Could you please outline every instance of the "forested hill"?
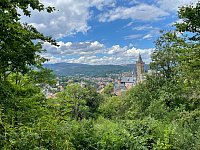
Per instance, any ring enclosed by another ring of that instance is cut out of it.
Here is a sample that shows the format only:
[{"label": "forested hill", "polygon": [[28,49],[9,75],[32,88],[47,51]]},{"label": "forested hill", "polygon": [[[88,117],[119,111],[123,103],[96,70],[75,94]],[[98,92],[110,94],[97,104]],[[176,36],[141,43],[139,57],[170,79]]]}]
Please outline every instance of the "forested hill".
[{"label": "forested hill", "polygon": [[[89,65],[85,64],[71,63],[57,63],[53,64],[44,64],[44,67],[47,68],[52,69],[56,75],[62,75],[73,76],[78,75],[95,76],[104,76],[107,74],[115,73],[130,72],[128,71],[132,72],[136,68],[135,64],[117,65]],[[147,64],[145,64],[145,70],[147,70],[149,69],[149,65]]]}]

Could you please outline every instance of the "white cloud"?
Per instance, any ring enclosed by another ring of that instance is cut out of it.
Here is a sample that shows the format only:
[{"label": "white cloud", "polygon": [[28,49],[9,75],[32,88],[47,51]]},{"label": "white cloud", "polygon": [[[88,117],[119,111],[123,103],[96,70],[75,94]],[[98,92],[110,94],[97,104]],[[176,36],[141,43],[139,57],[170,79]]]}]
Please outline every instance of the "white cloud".
[{"label": "white cloud", "polygon": [[161,9],[168,11],[177,11],[180,6],[182,6],[191,4],[195,4],[199,1],[197,0],[156,0],[157,2],[157,3]]},{"label": "white cloud", "polygon": [[155,20],[159,20],[166,16],[170,15],[165,11],[153,5],[144,4],[140,4],[132,7],[118,7],[109,11],[106,13],[100,15],[99,17],[99,21],[103,22],[107,22],[114,21],[120,19],[128,19],[130,18],[134,20],[149,21]]},{"label": "white cloud", "polygon": [[90,55],[100,53],[102,53],[104,50],[105,49],[103,44],[99,43],[98,41],[90,42],[81,42],[73,43],[69,42],[65,43],[61,41],[59,42],[58,43],[58,47],[50,45],[50,44],[46,42],[43,44],[43,48],[47,50],[47,53],[52,54],[52,55],[60,57],[62,55],[69,55],[67,56],[74,55],[80,56],[85,55]]},{"label": "white cloud", "polygon": [[73,63],[78,63],[85,64],[100,65],[100,64],[102,65],[105,64],[103,65],[108,64],[113,64],[115,62],[116,58],[114,57],[109,57],[105,56],[100,58],[100,57],[95,56],[91,56],[87,57],[83,56],[77,59],[72,59],[68,62]]},{"label": "white cloud", "polygon": [[152,34],[148,34],[144,36],[143,39],[149,39],[147,40],[152,39],[153,35]]},{"label": "white cloud", "polygon": [[43,47],[48,50],[47,51],[46,53],[42,54],[42,56],[50,60],[48,63],[54,63],[63,62],[74,63],[95,64],[126,64],[133,63],[137,60],[139,52],[141,54],[143,58],[146,63],[149,63],[150,59],[150,56],[153,50],[152,48],[150,49],[138,49],[134,47],[129,47],[132,45],[122,47],[119,45],[114,45],[110,47],[107,47],[103,44],[97,41],[93,41],[95,42],[81,42],[77,43],[65,42],[67,43],[61,42],[57,43],[61,46],[57,47],[53,46],[47,43],[44,43]]},{"label": "white cloud", "polygon": [[140,26],[134,27],[131,29],[139,31],[148,30],[161,30],[159,28],[148,25],[144,25]]},{"label": "white cloud", "polygon": [[127,50],[127,47],[120,47],[119,45],[115,45],[110,48],[108,48],[108,54],[112,54],[117,55],[115,54],[120,54]]},{"label": "white cloud", "polygon": [[184,22],[183,19],[179,19],[177,20],[172,22],[166,25],[170,27],[175,25],[177,23],[183,23]]},{"label": "white cloud", "polygon": [[138,0],[128,0],[130,5],[132,5],[140,3]]},{"label": "white cloud", "polygon": [[27,22],[35,26],[38,30],[46,35],[48,35],[52,36],[57,39],[60,38],[77,33],[78,32],[86,33],[90,28],[89,24],[88,26],[88,21],[91,17],[91,13],[90,8],[95,7],[100,10],[104,7],[114,7],[115,5],[115,0],[106,0],[108,1],[100,0],[41,0],[42,3],[46,6],[53,6],[57,9],[53,13],[41,12],[36,11],[32,11],[32,14],[30,18],[22,16],[22,22]]},{"label": "white cloud", "polygon": [[[199,0],[154,0],[154,5],[152,2],[152,5],[139,2],[138,0],[126,0],[125,4],[132,3],[133,6],[121,7],[117,5],[117,0],[41,0],[42,4],[43,2],[45,6],[54,6],[57,10],[50,14],[46,12],[39,12],[34,10],[30,18],[22,16],[22,22],[27,22],[35,26],[38,30],[46,35],[50,35],[57,39],[67,36],[76,34],[77,32],[87,33],[91,28],[88,23],[92,16],[91,8],[95,7],[100,11],[99,20],[102,22],[108,22],[120,19],[128,19],[146,21],[153,21],[163,19],[163,17],[168,16],[170,11],[177,11],[179,6],[197,2]],[[129,26],[133,23],[131,23],[126,26]]]},{"label": "white cloud", "polygon": [[125,40],[128,40],[140,38],[144,35],[141,34],[132,34],[134,35],[129,35],[124,37]]},{"label": "white cloud", "polygon": [[133,25],[133,22],[130,22],[123,27],[124,28],[125,28],[129,27]]},{"label": "white cloud", "polygon": [[91,6],[95,6],[97,9],[102,10],[104,10],[102,9],[106,6],[111,7],[115,7],[116,3],[116,0],[89,0],[89,2]]},{"label": "white cloud", "polygon": [[153,21],[160,20],[167,16],[169,16],[171,12],[177,11],[180,6],[188,5],[189,4],[194,4],[194,5],[199,1],[197,0],[155,0],[150,4],[140,2],[133,0],[135,1],[131,1],[133,6],[131,7],[116,7],[112,9],[109,10],[109,11],[99,15],[99,21],[104,22],[109,22],[114,21],[120,19],[128,19],[144,21]]}]

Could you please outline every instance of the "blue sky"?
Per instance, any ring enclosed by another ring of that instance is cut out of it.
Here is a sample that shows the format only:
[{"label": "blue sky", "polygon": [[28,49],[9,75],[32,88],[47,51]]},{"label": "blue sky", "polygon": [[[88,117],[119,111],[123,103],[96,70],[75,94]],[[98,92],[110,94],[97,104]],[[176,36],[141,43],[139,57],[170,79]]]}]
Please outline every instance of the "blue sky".
[{"label": "blue sky", "polygon": [[159,30],[168,30],[172,29],[171,25],[176,22],[182,21],[177,18],[178,7],[184,5],[194,3],[194,4],[199,0],[40,0],[47,6],[55,6],[57,10],[50,14],[43,12],[38,13],[37,11],[33,11],[31,18],[22,17],[22,21],[31,24],[46,35],[50,35],[58,41],[59,47],[52,46],[48,43],[44,43],[43,47],[48,51],[41,55],[49,59],[49,63],[57,63],[62,62],[92,64],[128,64],[136,62],[139,52],[147,64],[151,61],[150,56],[155,47],[154,42],[160,35]]}]

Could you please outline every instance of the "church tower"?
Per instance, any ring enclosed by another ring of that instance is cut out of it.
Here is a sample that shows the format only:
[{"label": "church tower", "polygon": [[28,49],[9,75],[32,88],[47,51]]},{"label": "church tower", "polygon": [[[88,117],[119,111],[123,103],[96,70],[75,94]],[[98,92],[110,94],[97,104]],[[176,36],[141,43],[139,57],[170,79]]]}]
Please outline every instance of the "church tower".
[{"label": "church tower", "polygon": [[142,82],[143,78],[144,70],[144,64],[145,64],[142,59],[141,55],[139,53],[139,57],[137,62],[136,60],[136,74],[137,82]]}]

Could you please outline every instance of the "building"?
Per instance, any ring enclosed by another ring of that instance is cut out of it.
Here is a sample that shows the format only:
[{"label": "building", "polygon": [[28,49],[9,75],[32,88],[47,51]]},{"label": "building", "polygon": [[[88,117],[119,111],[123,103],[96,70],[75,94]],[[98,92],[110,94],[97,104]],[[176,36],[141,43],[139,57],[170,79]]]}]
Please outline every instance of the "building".
[{"label": "building", "polygon": [[142,82],[145,78],[144,73],[144,64],[145,64],[142,59],[141,55],[139,53],[138,61],[136,61],[136,79],[137,83],[138,83]]},{"label": "building", "polygon": [[[144,64],[145,64],[142,59],[141,55],[139,53],[138,61],[136,61],[136,73],[134,70],[131,75],[127,76],[125,76],[119,77],[118,82],[117,81],[114,85],[114,91],[115,95],[122,95],[122,93],[128,90],[137,84],[142,82],[146,79],[145,78],[144,72],[145,74],[144,68]],[[132,69],[135,70],[135,68]]]}]

